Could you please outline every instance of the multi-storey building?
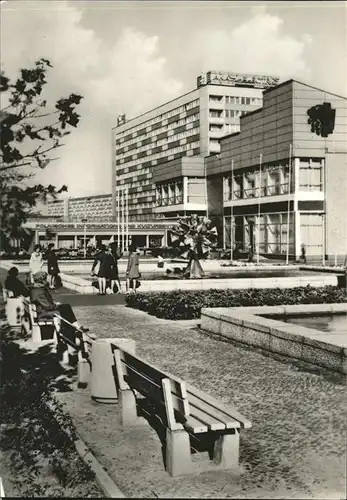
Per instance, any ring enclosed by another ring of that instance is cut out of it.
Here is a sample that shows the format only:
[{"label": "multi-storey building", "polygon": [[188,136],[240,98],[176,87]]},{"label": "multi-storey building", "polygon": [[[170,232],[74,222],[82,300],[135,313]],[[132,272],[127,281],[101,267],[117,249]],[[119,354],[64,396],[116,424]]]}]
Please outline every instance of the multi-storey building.
[{"label": "multi-storey building", "polygon": [[82,219],[88,219],[89,221],[100,220],[110,221],[112,218],[112,194],[104,194],[100,195],[95,195],[83,197],[68,198],[61,200],[55,200],[47,203],[48,215],[54,218],[60,218],[66,221],[82,221]]},{"label": "multi-storey building", "polygon": [[299,256],[304,245],[307,257],[320,257],[347,256],[347,99],[290,79],[272,89],[264,91],[263,108],[242,116],[240,132],[223,137],[220,141],[221,151],[219,155],[206,158],[209,213],[219,227],[220,243],[227,247],[236,243],[245,248],[254,245],[261,254]]},{"label": "multi-storey building", "polygon": [[274,86],[278,83],[277,77],[250,75],[211,71],[198,77],[196,89],[128,121],[122,116],[117,125],[112,131],[113,213],[115,220],[120,213],[119,206],[126,204],[129,221],[150,220],[154,218],[172,217],[206,212],[206,189],[204,163],[204,157],[218,153],[220,149],[219,140],[222,136],[239,130],[240,116],[262,106],[262,89]]}]

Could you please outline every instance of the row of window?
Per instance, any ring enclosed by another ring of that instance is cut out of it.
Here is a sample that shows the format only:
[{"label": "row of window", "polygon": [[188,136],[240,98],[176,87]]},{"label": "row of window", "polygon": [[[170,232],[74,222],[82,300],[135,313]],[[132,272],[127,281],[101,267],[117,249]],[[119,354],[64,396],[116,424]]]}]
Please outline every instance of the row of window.
[{"label": "row of window", "polygon": [[135,177],[138,177],[144,175],[150,175],[150,169],[147,167],[142,167],[138,169],[139,170],[129,172],[128,170],[130,170],[128,168],[124,169],[124,173],[120,174],[117,173],[117,179],[125,181],[127,179],[134,179],[135,181]]},{"label": "row of window", "polygon": [[[289,245],[289,252],[294,253],[294,216],[292,212],[289,215],[289,225],[288,222],[288,213],[261,214],[260,219],[256,218],[255,244],[260,253],[267,253],[282,254],[286,253]],[[238,245],[244,248],[248,248],[251,242],[249,224],[249,220],[247,216],[236,216],[233,222],[233,235],[230,239],[230,217],[224,217],[225,223],[226,243],[230,248],[230,240],[233,240],[233,249]]]},{"label": "row of window", "polygon": [[[190,124],[195,121],[199,119],[199,113],[195,113],[187,117],[182,118],[172,123],[163,125],[155,130],[150,131],[145,134],[141,137],[141,141],[147,138],[151,138],[159,135],[164,132],[171,130],[179,126],[186,124],[187,128],[190,128]],[[122,138],[117,135],[116,140],[120,139],[120,144],[126,143],[127,147],[132,145],[138,143],[139,139],[138,137],[133,137],[126,141]],[[125,134],[128,135],[129,131]],[[142,128],[144,125],[142,123]]]},{"label": "row of window", "polygon": [[226,103],[235,104],[243,104],[247,105],[250,104],[257,105],[261,105],[262,103],[262,98],[245,97],[237,96],[226,96],[225,101]]},{"label": "row of window", "polygon": [[[266,167],[260,172],[253,171],[231,176],[224,176],[224,201],[236,199],[272,196],[286,194],[289,192],[289,171],[288,166],[283,166]],[[318,192],[322,191],[324,187],[323,170],[321,165],[313,163],[309,165],[300,165],[299,171],[298,188],[299,191],[311,191]],[[291,169],[290,181],[290,192],[293,192],[294,186],[294,182],[293,169]]]},{"label": "row of window", "polygon": [[249,112],[250,111],[240,110],[230,110],[226,109],[225,112],[225,116],[226,118],[230,118],[239,117]]},{"label": "row of window", "polygon": [[[170,151],[170,156],[178,152],[183,151],[188,151],[196,148],[200,146],[200,141],[196,141],[188,144],[177,146],[179,147],[171,148]],[[168,150],[166,150],[161,152],[150,155],[146,160],[154,162],[158,159],[168,157]],[[138,159],[134,160],[131,160],[127,162],[125,162],[127,167],[130,167],[138,164]],[[157,163],[152,163],[153,166]],[[131,177],[134,174],[130,174]]]},{"label": "row of window", "polygon": [[262,104],[262,99],[260,98],[249,97],[239,96],[231,96],[213,95],[209,95],[209,98],[210,102],[222,102],[223,100],[223,96],[225,99],[225,103],[232,104],[238,104],[251,105],[249,104],[257,105]]},{"label": "row of window", "polygon": [[117,159],[119,159],[122,164],[125,158],[129,156],[133,156],[133,159],[136,159],[138,157],[136,155],[144,151],[149,151],[159,146],[164,145],[169,145],[170,143],[183,138],[192,136],[193,135],[198,134],[200,130],[198,126],[195,128],[191,128],[174,135],[170,135],[168,132],[168,137],[164,138],[160,140],[155,143],[153,142],[149,144],[139,147],[135,149],[132,155],[127,155],[128,151],[126,151],[123,153],[117,154]]},{"label": "row of window", "polygon": [[223,110],[210,109],[209,112],[209,117],[212,118],[236,118],[241,116],[249,112],[250,111],[242,110],[232,110],[227,109],[223,111]]},{"label": "row of window", "polygon": [[169,118],[178,114],[189,110],[199,105],[199,98],[194,100],[190,102],[173,109],[160,115],[154,117],[145,122],[146,124],[145,126],[144,122],[128,129],[124,131],[117,133],[118,139],[130,133],[132,134],[142,129],[146,126],[150,126],[163,120]]}]

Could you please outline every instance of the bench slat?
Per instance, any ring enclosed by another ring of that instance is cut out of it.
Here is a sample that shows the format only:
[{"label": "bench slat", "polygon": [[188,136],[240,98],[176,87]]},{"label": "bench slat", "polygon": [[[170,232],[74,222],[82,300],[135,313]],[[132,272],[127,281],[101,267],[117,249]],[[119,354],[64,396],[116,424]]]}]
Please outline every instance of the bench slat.
[{"label": "bench slat", "polygon": [[188,401],[190,395],[192,395],[203,401],[207,402],[211,406],[240,422],[242,428],[251,428],[252,426],[251,422],[243,416],[232,406],[228,407],[224,405],[211,396],[207,394],[188,384],[187,383]]},{"label": "bench slat", "polygon": [[191,408],[191,416],[202,423],[206,425],[209,429],[214,430],[221,430],[226,429],[226,424],[221,421],[217,420],[201,410],[197,408],[193,408],[192,410]]},{"label": "bench slat", "polygon": [[208,432],[209,428],[204,424],[190,415],[187,418],[183,425],[184,425],[184,427],[188,428],[190,432],[194,433],[192,434],[203,433]]},{"label": "bench slat", "polygon": [[[122,365],[126,368],[127,374],[124,375],[124,380],[137,390],[142,394],[150,398],[158,401],[162,404],[164,404],[164,396],[162,384],[158,385],[157,381],[151,379],[145,374],[138,371],[130,365],[124,362],[121,356]],[[180,413],[186,416],[188,407],[187,402],[179,396],[179,389],[173,381],[168,379],[169,383],[173,408]]]},{"label": "bench slat", "polygon": [[[192,416],[196,416],[196,412],[202,412],[213,419],[222,423],[224,428],[241,428],[240,422],[229,416],[212,406],[198,398],[190,393],[188,393],[188,400],[190,408],[190,412]],[[216,427],[217,430],[221,427]],[[207,419],[205,423],[208,423]]]},{"label": "bench slat", "polygon": [[[164,378],[168,378],[180,384],[185,385],[185,381],[176,376],[171,374],[167,372],[162,371],[161,369],[150,363],[138,356],[134,356],[121,346],[117,346],[117,343],[112,341],[111,346],[112,349],[119,349],[121,353],[125,353],[128,358],[130,363],[132,364],[132,361],[138,362],[142,364],[145,372],[149,374],[149,370],[152,370],[155,374],[157,371],[158,381]],[[186,388],[185,391],[182,395],[182,397],[187,398],[187,393]]]}]

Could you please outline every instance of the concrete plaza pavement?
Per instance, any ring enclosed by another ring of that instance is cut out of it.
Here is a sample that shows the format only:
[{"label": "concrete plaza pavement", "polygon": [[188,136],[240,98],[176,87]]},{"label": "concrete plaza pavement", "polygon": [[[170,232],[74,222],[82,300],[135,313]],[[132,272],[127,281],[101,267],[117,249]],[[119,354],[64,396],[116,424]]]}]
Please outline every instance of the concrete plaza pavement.
[{"label": "concrete plaza pavement", "polygon": [[341,376],[279,356],[265,355],[256,349],[213,339],[196,328],[196,322],[176,322],[155,318],[141,311],[133,310],[120,305],[75,306],[78,319],[100,338],[121,337],[135,339],[137,352],[140,356],[218,398],[226,404],[231,404],[252,421],[254,427],[241,433],[240,458],[241,472],[211,470],[204,473],[172,479],[164,470],[161,438],[164,430],[152,423],[138,429],[124,430],[118,424],[118,406],[94,403],[90,397],[90,389],[78,390],[58,395],[59,399],[64,401],[80,435],[122,491],[126,497],[219,498],[346,498],[346,435],[347,401],[345,379]]},{"label": "concrete plaza pavement", "polygon": [[162,451],[162,428],[154,423],[135,430],[123,430],[118,423],[118,405],[98,404],[91,400],[89,388],[56,394],[72,417],[78,433],[127,497],[158,498],[317,498],[337,499],[346,497],[346,442],[347,400],[345,377],[278,356],[261,353],[257,349],[213,339],[198,329],[195,322],[177,322],[155,318],[141,311],[134,310],[114,302],[124,300],[124,296],[80,296],[62,289],[54,293],[57,300],[71,303],[78,319],[100,338],[130,338],[135,340],[137,352],[140,356],[218,398],[226,404],[232,404],[254,424],[252,428],[241,433],[240,455],[241,472],[211,470],[206,473],[172,479],[164,470]]}]

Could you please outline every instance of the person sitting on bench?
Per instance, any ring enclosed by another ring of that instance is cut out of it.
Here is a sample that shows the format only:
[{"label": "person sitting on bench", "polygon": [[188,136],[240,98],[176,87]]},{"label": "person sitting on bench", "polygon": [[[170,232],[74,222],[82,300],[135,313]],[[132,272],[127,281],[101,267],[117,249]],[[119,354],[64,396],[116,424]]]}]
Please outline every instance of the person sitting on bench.
[{"label": "person sitting on bench", "polygon": [[[63,304],[55,302],[48,287],[47,278],[47,274],[44,270],[33,274],[33,286],[30,292],[30,301],[35,304],[37,309],[37,315],[38,319],[46,319],[53,318],[54,321],[58,330],[63,329],[64,333],[71,341],[75,341],[75,335],[74,328],[78,329],[83,332],[88,332],[89,329],[79,324],[73,311],[70,304]],[[59,321],[55,316],[55,313],[68,322],[63,325],[61,325]],[[67,324],[70,323],[71,327]]]},{"label": "person sitting on bench", "polygon": [[11,267],[8,272],[8,274],[5,281],[5,289],[12,292],[14,298],[22,296],[28,297],[30,293],[28,289],[18,277],[19,271],[17,267]]}]

